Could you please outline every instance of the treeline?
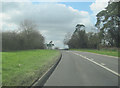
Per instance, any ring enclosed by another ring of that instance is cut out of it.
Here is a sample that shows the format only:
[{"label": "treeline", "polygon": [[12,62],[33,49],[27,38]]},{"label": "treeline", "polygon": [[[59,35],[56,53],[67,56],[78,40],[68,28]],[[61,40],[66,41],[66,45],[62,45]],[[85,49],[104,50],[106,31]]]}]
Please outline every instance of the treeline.
[{"label": "treeline", "polygon": [[85,28],[85,26],[80,24],[77,24],[76,27],[76,29],[72,35],[72,37],[69,33],[67,34],[66,35],[64,40],[64,44],[68,45],[70,49],[71,48],[77,48],[75,49],[84,48],[94,48],[94,49],[98,48],[98,44],[100,41],[99,37],[99,33],[94,33],[92,32],[86,33]]},{"label": "treeline", "polygon": [[105,8],[106,9],[101,11],[95,16],[97,17],[97,21],[95,25],[96,29],[97,30],[100,32],[94,33],[96,32],[92,33],[93,32],[86,33],[85,28],[85,26],[81,24],[77,24],[76,27],[75,31],[74,32],[71,36],[68,34],[65,36],[64,43],[65,44],[69,46],[69,48],[89,48],[100,49],[100,47],[120,47],[120,10],[119,12],[120,5],[120,1],[118,2],[110,2],[112,1],[108,2],[108,6]]},{"label": "treeline", "polygon": [[32,22],[28,20],[24,20],[19,26],[18,30],[14,31],[10,31],[2,32],[2,50],[5,51],[20,50],[35,49],[44,49],[45,47],[44,42],[44,38],[37,29],[37,25],[36,25]]}]

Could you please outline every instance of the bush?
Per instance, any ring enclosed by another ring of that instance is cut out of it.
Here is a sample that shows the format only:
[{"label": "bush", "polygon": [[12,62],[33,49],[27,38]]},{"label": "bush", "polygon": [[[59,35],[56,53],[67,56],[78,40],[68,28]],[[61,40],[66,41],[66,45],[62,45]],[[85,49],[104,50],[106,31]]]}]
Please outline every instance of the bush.
[{"label": "bush", "polygon": [[44,42],[44,38],[36,28],[36,25],[31,22],[27,20],[26,20],[24,21],[23,21],[20,25],[19,29],[16,31],[12,31],[2,32],[2,50],[4,51],[19,50],[34,49],[44,49],[45,47]]}]

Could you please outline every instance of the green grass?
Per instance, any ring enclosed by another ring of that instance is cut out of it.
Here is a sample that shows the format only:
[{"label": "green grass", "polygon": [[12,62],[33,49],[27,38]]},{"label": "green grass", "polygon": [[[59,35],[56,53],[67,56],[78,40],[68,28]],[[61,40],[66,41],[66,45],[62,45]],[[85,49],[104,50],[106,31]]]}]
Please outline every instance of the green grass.
[{"label": "green grass", "polygon": [[28,50],[26,51],[7,52],[2,52],[2,85],[5,86],[28,86],[32,84],[35,80],[43,74],[44,74],[45,71],[53,65],[58,58],[58,57],[60,54],[60,52],[56,50]]},{"label": "green grass", "polygon": [[[82,52],[91,52],[91,53],[103,54],[103,55],[115,56],[118,57],[119,56],[120,57],[120,55],[119,54],[120,54],[120,51],[118,52],[117,50],[73,49],[72,50],[82,51]],[[119,54],[118,53],[119,53]]]}]

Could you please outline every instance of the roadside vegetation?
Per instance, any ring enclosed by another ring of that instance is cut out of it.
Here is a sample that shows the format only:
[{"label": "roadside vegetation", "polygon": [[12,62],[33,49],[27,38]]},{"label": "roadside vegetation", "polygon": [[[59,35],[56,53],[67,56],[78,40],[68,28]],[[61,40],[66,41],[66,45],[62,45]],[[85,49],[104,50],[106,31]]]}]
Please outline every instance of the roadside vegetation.
[{"label": "roadside vegetation", "polygon": [[[119,27],[120,23],[120,13],[117,11],[119,11],[120,1],[118,2],[114,2],[110,1],[109,0],[108,5],[105,9],[101,11],[96,15],[97,19],[97,21],[95,25],[95,26],[96,27],[91,29],[96,31],[92,32],[86,32],[86,29],[85,24],[77,24],[75,27],[75,31],[72,33],[71,34],[69,33],[66,34],[64,39],[64,43],[66,46],[67,44],[70,49],[80,49],[80,51],[84,51],[96,53],[109,55],[114,56],[118,56],[120,53],[116,50],[117,51],[112,50],[112,51],[109,49],[116,47],[114,48],[120,49],[120,25]],[[102,50],[106,48],[109,50]]]},{"label": "roadside vegetation", "polygon": [[11,51],[22,50],[37,49],[44,49],[46,48],[44,43],[45,39],[44,38],[38,29],[38,26],[30,20],[25,20],[21,22],[18,28],[19,29],[17,29],[13,31],[3,31],[2,34],[2,51]]},{"label": "roadside vegetation", "polygon": [[88,52],[100,54],[105,55],[113,56],[120,57],[120,54],[119,56],[120,52],[120,51],[116,50],[109,50],[103,49],[99,50],[95,49],[70,49],[73,50],[85,52]]},{"label": "roadside vegetation", "polygon": [[17,29],[13,31],[2,31],[2,52],[1,51],[0,53],[2,53],[2,84],[4,86],[29,86],[36,80],[42,76],[56,61],[60,55],[60,52],[57,50],[52,50],[52,46],[51,45],[49,50],[46,48],[48,48],[45,43],[45,39],[40,32],[37,25],[30,20],[24,20],[19,24],[18,29]]},{"label": "roadside vegetation", "polygon": [[2,52],[2,85],[5,86],[30,86],[37,78],[42,76],[45,72],[48,69],[53,65],[60,55],[60,52],[56,50],[26,50],[22,51],[8,52]]}]

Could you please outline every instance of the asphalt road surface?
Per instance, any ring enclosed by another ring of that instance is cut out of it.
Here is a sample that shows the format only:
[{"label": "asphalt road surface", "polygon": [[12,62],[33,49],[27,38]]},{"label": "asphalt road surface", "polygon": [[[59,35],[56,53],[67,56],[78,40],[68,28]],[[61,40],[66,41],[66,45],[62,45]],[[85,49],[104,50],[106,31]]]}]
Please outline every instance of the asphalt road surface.
[{"label": "asphalt road surface", "polygon": [[120,75],[118,73],[118,58],[106,56],[90,53],[86,52],[72,51],[62,51],[62,56],[61,60],[58,65],[55,69],[53,73],[51,75],[46,82],[44,86],[118,86],[118,78]]}]

